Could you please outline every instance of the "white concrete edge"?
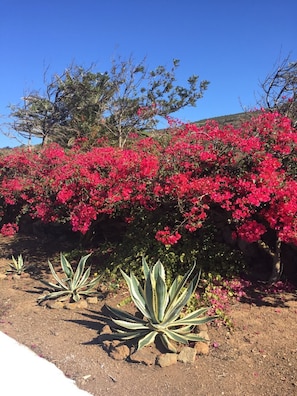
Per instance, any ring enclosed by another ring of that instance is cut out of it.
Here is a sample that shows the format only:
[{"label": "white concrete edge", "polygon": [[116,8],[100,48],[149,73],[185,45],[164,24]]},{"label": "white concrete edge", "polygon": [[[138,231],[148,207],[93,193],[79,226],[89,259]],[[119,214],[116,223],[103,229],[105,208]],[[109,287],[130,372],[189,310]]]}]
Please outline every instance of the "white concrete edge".
[{"label": "white concrete edge", "polygon": [[16,395],[31,396],[93,396],[91,394],[78,388],[73,380],[67,378],[61,370],[57,368],[54,364],[39,356],[27,347],[19,343],[12,338],[0,331],[0,392],[1,396],[16,396]]}]

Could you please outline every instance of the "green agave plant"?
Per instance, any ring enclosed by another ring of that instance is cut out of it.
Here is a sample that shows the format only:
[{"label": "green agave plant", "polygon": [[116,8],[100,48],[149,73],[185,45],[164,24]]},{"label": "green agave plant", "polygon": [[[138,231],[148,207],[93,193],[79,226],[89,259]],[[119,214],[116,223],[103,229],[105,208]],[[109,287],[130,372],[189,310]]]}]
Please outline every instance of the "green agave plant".
[{"label": "green agave plant", "polygon": [[182,311],[190,299],[198,284],[200,277],[200,273],[196,274],[190,283],[186,286],[188,281],[196,266],[196,265],[181,278],[176,278],[168,290],[166,284],[165,270],[160,260],[150,269],[146,261],[143,257],[144,286],[143,287],[132,272],[129,276],[121,270],[123,276],[128,286],[132,301],[143,315],[143,319],[137,317],[119,309],[105,305],[111,314],[111,318],[117,329],[116,337],[123,340],[138,339],[138,350],[153,342],[158,335],[167,351],[176,352],[176,348],[171,341],[186,344],[190,341],[206,341],[193,331],[195,326],[212,321],[215,317],[204,316],[208,309],[204,307],[182,316]]},{"label": "green agave plant", "polygon": [[68,261],[62,253],[61,256],[61,266],[65,276],[64,280],[59,277],[50,261],[48,261],[49,266],[52,274],[57,283],[55,284],[50,282],[44,281],[42,282],[55,291],[39,298],[38,301],[40,303],[44,301],[44,300],[60,298],[64,296],[69,296],[71,301],[76,302],[80,300],[82,295],[89,296],[95,293],[94,289],[100,280],[100,276],[95,277],[91,280],[89,279],[91,270],[91,267],[88,267],[85,271],[85,266],[86,262],[90,255],[89,254],[81,258],[78,264],[76,271],[74,271],[72,267]]},{"label": "green agave plant", "polygon": [[7,271],[7,273],[13,273],[19,275],[20,275],[26,271],[29,267],[24,264],[24,261],[22,255],[20,254],[17,259],[13,256],[12,257],[12,263],[8,264],[10,265],[10,267]]}]

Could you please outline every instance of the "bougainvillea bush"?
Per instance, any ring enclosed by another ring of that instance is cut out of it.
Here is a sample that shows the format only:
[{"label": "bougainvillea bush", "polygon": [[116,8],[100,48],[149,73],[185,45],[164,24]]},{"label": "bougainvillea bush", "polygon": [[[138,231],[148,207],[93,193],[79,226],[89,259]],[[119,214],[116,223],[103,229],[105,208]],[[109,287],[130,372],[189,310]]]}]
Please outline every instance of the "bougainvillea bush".
[{"label": "bougainvillea bush", "polygon": [[117,217],[123,219],[127,224],[153,222],[151,227],[152,233],[145,236],[167,247],[180,244],[190,235],[194,235],[211,219],[221,218],[233,233],[233,238],[259,244],[272,257],[274,270],[271,280],[277,279],[281,273],[281,248],[283,243],[297,245],[297,201],[296,158],[297,134],[289,119],[275,113],[263,112],[236,128],[230,125],[220,127],[216,122],[210,121],[200,128],[193,124],[179,125],[172,124],[166,134],[166,139],[159,139],[158,135],[147,138],[132,137],[128,148],[116,148],[105,144],[85,151],[79,141],[72,149],[63,149],[57,145],[35,148],[14,149],[0,157],[1,233],[10,235],[17,230],[17,225],[24,214],[47,223],[54,222],[68,223],[73,231],[86,234],[103,217]]}]

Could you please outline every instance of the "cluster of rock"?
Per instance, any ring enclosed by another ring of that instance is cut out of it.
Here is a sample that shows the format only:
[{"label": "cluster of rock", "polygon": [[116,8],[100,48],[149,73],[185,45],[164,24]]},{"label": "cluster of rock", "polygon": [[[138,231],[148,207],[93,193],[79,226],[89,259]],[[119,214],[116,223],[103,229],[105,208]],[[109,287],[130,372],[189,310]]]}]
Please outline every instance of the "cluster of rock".
[{"label": "cluster of rock", "polygon": [[[194,363],[196,359],[197,355],[207,355],[209,352],[210,339],[208,333],[206,325],[200,325],[198,331],[199,335],[206,341],[193,343],[191,346],[177,345],[177,353],[169,353],[165,351],[164,352],[155,345],[149,345],[139,350],[135,350],[135,347],[130,347],[125,343],[118,340],[107,339],[102,342],[103,348],[106,350],[110,357],[116,360],[124,360],[135,363],[139,363],[150,366],[153,365],[157,365],[161,367],[165,367],[173,365],[178,362],[185,363]],[[100,335],[104,336],[112,335],[112,331],[108,325],[104,326]]]},{"label": "cluster of rock", "polygon": [[62,299],[58,300],[47,300],[43,301],[40,305],[52,309],[65,309],[74,310],[85,309],[89,308],[89,305],[96,304],[98,303],[98,299],[95,295],[95,297],[89,297],[85,299],[82,299],[77,302],[69,302],[69,298],[68,298],[63,301]]}]

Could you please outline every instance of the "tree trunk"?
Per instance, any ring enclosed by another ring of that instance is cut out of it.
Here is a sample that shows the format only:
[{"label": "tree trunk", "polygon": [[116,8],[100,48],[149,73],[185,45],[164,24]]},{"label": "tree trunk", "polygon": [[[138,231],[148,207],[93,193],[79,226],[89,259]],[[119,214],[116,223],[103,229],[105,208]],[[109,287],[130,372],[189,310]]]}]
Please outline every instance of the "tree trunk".
[{"label": "tree trunk", "polygon": [[263,248],[272,258],[272,271],[268,281],[269,284],[272,284],[280,280],[282,274],[283,268],[283,266],[281,260],[281,240],[277,238],[275,251],[274,253],[266,243],[262,241],[258,241],[259,246]]}]

